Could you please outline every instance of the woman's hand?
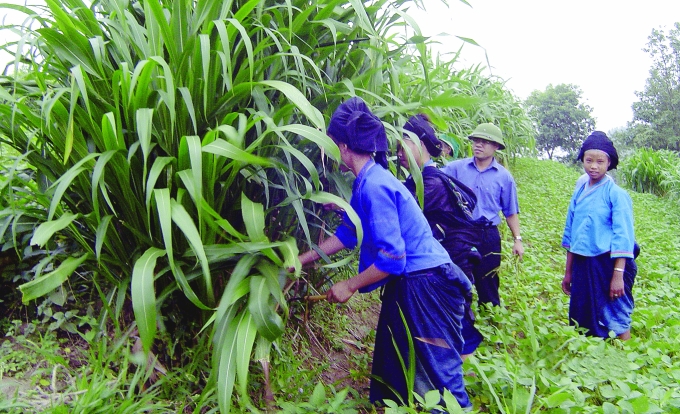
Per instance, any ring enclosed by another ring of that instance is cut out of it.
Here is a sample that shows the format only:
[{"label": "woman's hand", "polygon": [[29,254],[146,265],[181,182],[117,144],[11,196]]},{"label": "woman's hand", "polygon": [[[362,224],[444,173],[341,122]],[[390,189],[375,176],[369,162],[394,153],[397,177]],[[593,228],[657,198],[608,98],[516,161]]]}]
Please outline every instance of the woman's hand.
[{"label": "woman's hand", "polygon": [[339,282],[335,284],[327,291],[326,296],[327,301],[331,303],[343,303],[348,301],[355,292],[351,287],[349,280],[345,280]]},{"label": "woman's hand", "polygon": [[562,281],[562,289],[565,294],[569,296],[570,296],[571,292],[571,273],[566,271]]},{"label": "woman's hand", "polygon": [[610,284],[610,299],[615,300],[624,295],[625,293],[624,287],[623,272],[616,270],[614,270],[612,278]]}]

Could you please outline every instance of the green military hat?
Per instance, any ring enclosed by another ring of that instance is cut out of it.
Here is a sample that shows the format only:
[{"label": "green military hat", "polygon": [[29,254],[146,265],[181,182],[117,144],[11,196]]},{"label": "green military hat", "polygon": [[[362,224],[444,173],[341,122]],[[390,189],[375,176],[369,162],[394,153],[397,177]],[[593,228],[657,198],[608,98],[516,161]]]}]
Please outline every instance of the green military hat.
[{"label": "green military hat", "polygon": [[487,140],[498,144],[501,150],[505,148],[505,145],[502,136],[501,130],[496,126],[490,123],[482,123],[476,127],[472,134],[467,137],[471,139],[474,138],[479,138]]}]

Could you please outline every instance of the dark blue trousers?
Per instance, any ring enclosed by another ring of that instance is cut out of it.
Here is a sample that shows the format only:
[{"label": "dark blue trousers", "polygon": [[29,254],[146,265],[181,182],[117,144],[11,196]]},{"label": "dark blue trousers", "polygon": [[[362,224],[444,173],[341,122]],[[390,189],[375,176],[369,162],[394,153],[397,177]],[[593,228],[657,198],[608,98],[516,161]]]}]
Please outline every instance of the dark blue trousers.
[{"label": "dark blue trousers", "polygon": [[[461,333],[461,323],[465,306],[465,295],[470,292],[471,284],[463,272],[457,266],[445,265],[439,267],[392,279],[385,286],[382,297],[382,306],[376,334],[370,390],[370,400],[375,403],[386,399],[407,402],[410,390],[422,395],[431,390],[450,391],[462,407],[471,406],[464,384],[461,354],[463,347],[463,339]],[[409,337],[413,344],[415,355],[415,366],[409,363]],[[410,387],[407,382],[407,371],[415,372],[414,382]]]},{"label": "dark blue trousers", "polygon": [[499,231],[497,226],[488,226],[481,229],[483,233],[481,243],[477,248],[482,258],[479,264],[473,269],[474,279],[474,284],[477,291],[479,304],[491,304],[494,306],[500,306],[498,270],[501,263],[501,240]]}]

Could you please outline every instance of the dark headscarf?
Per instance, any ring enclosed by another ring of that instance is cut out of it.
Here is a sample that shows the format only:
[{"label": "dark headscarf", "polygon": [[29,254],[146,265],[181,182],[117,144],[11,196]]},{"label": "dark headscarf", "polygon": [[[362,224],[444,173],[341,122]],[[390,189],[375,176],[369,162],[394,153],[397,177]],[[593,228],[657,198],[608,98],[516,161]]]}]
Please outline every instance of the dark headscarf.
[{"label": "dark headscarf", "polygon": [[612,141],[608,138],[604,132],[600,131],[595,131],[589,135],[583,143],[578,154],[577,160],[583,161],[585,152],[589,150],[599,150],[604,152],[609,156],[610,162],[610,166],[608,167],[608,171],[616,168],[618,164],[619,159],[617,151],[614,146]]},{"label": "dark headscarf", "polygon": [[409,118],[409,119],[404,126],[403,129],[411,132],[417,136],[425,145],[426,148],[430,154],[435,157],[441,155],[442,149],[442,142],[437,137],[434,130],[430,124],[426,115],[422,114],[418,114]]},{"label": "dark headscarf", "polygon": [[334,112],[329,123],[327,131],[327,134],[339,142],[347,144],[351,150],[367,153],[375,153],[374,158],[376,162],[385,168],[388,168],[387,157],[388,144],[384,126],[378,117],[373,114],[363,100],[358,97],[353,97],[341,104]]}]

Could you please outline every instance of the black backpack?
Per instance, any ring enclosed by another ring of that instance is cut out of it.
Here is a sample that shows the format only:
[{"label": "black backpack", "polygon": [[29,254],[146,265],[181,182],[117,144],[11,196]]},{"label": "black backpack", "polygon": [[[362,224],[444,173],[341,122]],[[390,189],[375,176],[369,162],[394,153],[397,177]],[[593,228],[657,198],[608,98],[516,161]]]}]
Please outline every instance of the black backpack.
[{"label": "black backpack", "polygon": [[425,168],[423,171],[423,177],[430,176],[436,176],[443,182],[445,187],[449,193],[451,199],[455,200],[456,208],[447,215],[447,219],[456,221],[461,226],[486,227],[491,223],[485,218],[473,219],[473,212],[476,206],[477,198],[475,194],[471,189],[461,182],[445,173],[437,168]]}]

